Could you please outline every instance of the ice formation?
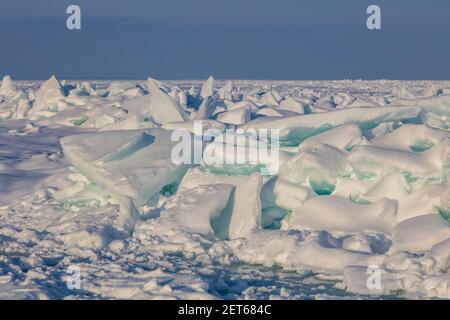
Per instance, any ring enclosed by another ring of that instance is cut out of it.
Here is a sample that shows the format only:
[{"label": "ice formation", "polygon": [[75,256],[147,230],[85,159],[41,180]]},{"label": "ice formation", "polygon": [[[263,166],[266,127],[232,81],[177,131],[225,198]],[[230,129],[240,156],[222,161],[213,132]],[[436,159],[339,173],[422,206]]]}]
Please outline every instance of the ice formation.
[{"label": "ice formation", "polygon": [[8,75],[7,75],[3,77],[0,88],[0,94],[5,95],[3,96],[8,96],[16,93],[16,88],[10,76]]},{"label": "ice formation", "polygon": [[[149,78],[146,82],[60,82],[55,76],[44,82],[17,82],[5,75],[0,88],[0,298],[167,298],[194,299],[217,298],[322,298],[342,296],[375,297],[450,298],[450,195],[448,183],[450,163],[450,85],[444,82],[352,81],[313,82],[218,81],[211,77],[200,86],[196,81],[164,82]],[[251,132],[279,129],[279,151],[256,161],[243,157],[259,146],[270,146],[274,137],[263,138]],[[193,144],[190,163],[174,162],[172,156],[177,143],[172,134],[183,132]],[[77,266],[83,273],[82,290],[72,290],[65,285],[67,268]],[[379,286],[368,286],[369,270],[379,272]],[[213,137],[200,136],[198,132],[215,131]],[[234,133],[232,142],[222,136],[230,130]]]}]

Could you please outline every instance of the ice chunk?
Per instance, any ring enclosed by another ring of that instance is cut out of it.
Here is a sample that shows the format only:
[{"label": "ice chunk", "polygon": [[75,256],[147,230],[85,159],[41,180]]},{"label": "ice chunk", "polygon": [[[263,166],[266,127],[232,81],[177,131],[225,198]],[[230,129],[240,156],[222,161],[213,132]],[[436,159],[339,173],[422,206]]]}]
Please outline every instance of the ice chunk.
[{"label": "ice chunk", "polygon": [[371,140],[370,145],[380,147],[407,151],[422,152],[447,139],[450,138],[450,133],[446,131],[430,128],[423,125],[406,124],[383,136],[381,136]]},{"label": "ice chunk", "polygon": [[186,106],[188,101],[187,102],[188,98],[186,94],[183,90],[176,86],[168,82],[165,82],[154,79],[149,77],[147,81],[154,81],[158,86],[161,90],[167,94],[176,101],[182,106]]},{"label": "ice chunk", "polygon": [[188,116],[184,110],[179,103],[160,89],[155,81],[150,78],[148,82],[148,87],[150,96],[149,101],[148,113],[153,119],[153,120],[162,125],[170,122],[183,121],[188,119]]},{"label": "ice chunk", "polygon": [[443,169],[448,164],[448,143],[445,141],[427,151],[420,153],[409,151],[395,150],[369,146],[356,146],[348,156],[347,158],[352,167],[362,173],[380,175],[386,175],[393,172],[403,171],[411,173],[424,174]]},{"label": "ice chunk", "polygon": [[366,192],[362,198],[371,202],[375,202],[381,200],[382,198],[399,199],[403,198],[409,195],[408,191],[408,187],[406,182],[404,176],[398,173],[394,173],[385,177],[381,179],[367,192]]},{"label": "ice chunk", "polygon": [[54,113],[62,110],[66,108],[67,104],[63,101],[64,95],[61,84],[58,79],[54,76],[53,76],[42,84],[39,90],[36,94],[36,98],[32,108],[29,113],[29,119],[38,119],[41,117],[48,117],[54,115]]},{"label": "ice chunk", "polygon": [[242,261],[247,263],[263,265],[268,267],[279,266],[292,270],[313,270],[316,272],[324,272],[328,274],[342,275],[344,267],[350,265],[381,265],[384,255],[371,255],[364,253],[354,252],[340,248],[336,241],[333,238],[314,235],[306,238],[297,232],[291,232],[279,230],[256,230],[245,239],[239,239],[235,240],[231,243],[235,255]]},{"label": "ice chunk", "polygon": [[211,75],[205,82],[202,87],[201,89],[200,96],[204,99],[213,96],[214,92],[214,79]]},{"label": "ice chunk", "polygon": [[42,84],[38,92],[38,95],[43,94],[48,97],[54,96],[59,97],[63,96],[62,87],[62,86],[59,80],[53,74],[53,76]]},{"label": "ice chunk", "polygon": [[346,107],[350,108],[359,107],[379,107],[384,105],[380,105],[378,102],[366,97],[358,97],[348,105]]},{"label": "ice chunk", "polygon": [[450,104],[450,94],[446,94],[442,95],[422,98],[408,99],[401,99],[395,100],[395,104],[398,105],[418,106],[422,107],[424,111],[422,114],[422,118],[429,113],[432,113],[438,116],[449,116],[450,114],[449,108]]},{"label": "ice chunk", "polygon": [[334,102],[332,97],[324,97],[317,101],[313,106],[313,108],[315,112],[319,112],[330,111],[336,109],[336,103]]},{"label": "ice chunk", "polygon": [[231,96],[232,92],[235,90],[235,86],[233,82],[231,81],[227,81],[225,85],[221,88],[218,90],[219,98],[223,100],[226,99],[231,100],[232,97]]},{"label": "ice chunk", "polygon": [[121,199],[125,197],[131,198],[136,205],[142,205],[155,195],[165,186],[180,181],[187,169],[188,165],[175,165],[171,159],[171,150],[173,146],[171,139],[171,132],[161,129],[150,129],[148,130],[101,132],[95,133],[87,133],[65,137],[61,139],[61,143],[65,157],[76,169],[98,185],[106,189],[113,195]]},{"label": "ice chunk", "polygon": [[250,119],[250,113],[248,108],[247,107],[243,107],[243,108],[236,109],[231,111],[228,111],[221,113],[217,116],[217,120],[223,123],[229,124],[240,125],[247,123]]},{"label": "ice chunk", "polygon": [[337,105],[336,108],[343,108],[347,107],[355,100],[353,96],[348,93],[344,92],[338,92],[334,97],[334,101],[336,104]]},{"label": "ice chunk", "polygon": [[54,126],[58,125],[71,126],[79,126],[89,128],[99,128],[112,124],[126,117],[126,112],[119,108],[112,106],[101,106],[93,103],[87,107],[83,106],[67,108],[61,111],[53,113],[51,117],[40,119],[38,122],[40,126]]},{"label": "ice chunk", "polygon": [[242,183],[246,178],[248,176],[231,176],[223,175],[221,176],[215,175],[207,170],[206,170],[201,167],[197,167],[193,168],[190,168],[185,175],[180,183],[178,190],[180,191],[193,189],[199,186],[206,185],[224,184],[231,185],[236,187]]},{"label": "ice chunk", "polygon": [[61,141],[64,155],[73,166],[97,185],[107,190],[116,200],[120,205],[120,214],[116,222],[117,227],[128,232],[132,232],[139,217],[136,206],[141,206],[154,197],[166,186],[180,182],[189,165],[176,165],[171,159],[172,142],[170,132],[162,129],[152,129],[147,131],[143,130],[131,131],[120,131],[89,133],[65,137]]},{"label": "ice chunk", "polygon": [[194,114],[194,119],[199,120],[208,119],[213,115],[215,110],[216,110],[216,102],[214,98],[212,97],[208,97],[203,99],[199,107],[198,111]]},{"label": "ice chunk", "polygon": [[15,118],[18,119],[22,119],[26,118],[30,109],[30,104],[28,100],[21,99],[17,105],[17,108],[15,112]]},{"label": "ice chunk", "polygon": [[124,94],[132,90],[134,90],[138,87],[133,82],[127,81],[114,81],[116,82],[112,82],[110,86],[108,87],[109,95],[112,96]]},{"label": "ice chunk", "polygon": [[229,228],[229,238],[234,239],[248,236],[254,229],[261,227],[261,201],[260,196],[262,185],[262,176],[258,173],[254,173],[246,178],[236,189],[234,194],[232,211]]},{"label": "ice chunk", "polygon": [[[219,231],[213,229],[212,222],[213,218],[218,218],[229,202],[230,196],[235,187],[224,184],[215,184],[213,185],[204,185],[180,192],[175,195],[166,206],[166,208],[161,214],[160,223],[175,230],[182,230],[186,232],[191,232],[201,234],[208,237],[213,237],[214,233]],[[219,225],[217,229],[222,228]]]},{"label": "ice chunk", "polygon": [[253,120],[246,125],[244,129],[280,129],[280,142],[287,145],[298,145],[305,139],[309,137],[345,124],[357,124],[363,129],[373,128],[380,123],[384,122],[414,119],[418,117],[422,109],[419,107],[395,107],[366,108],[350,108],[341,110],[331,111],[326,113],[310,114],[280,119],[276,118],[261,118]]},{"label": "ice chunk", "polygon": [[289,229],[320,231],[324,230],[329,232],[334,235],[343,235],[361,232],[381,233],[389,236],[396,223],[396,217],[398,205],[395,200],[383,199],[373,204],[364,205],[355,203],[347,199],[334,196],[322,196],[313,198],[300,207],[294,210],[284,225],[284,228]]},{"label": "ice chunk", "polygon": [[278,107],[281,100],[281,97],[277,96],[274,92],[270,90],[261,95],[259,98],[252,102],[255,102],[257,106],[261,107],[265,106],[274,107]]},{"label": "ice chunk", "polygon": [[7,75],[3,77],[0,88],[0,95],[4,95],[7,96],[13,95],[17,93],[17,89],[10,76],[8,75]]},{"label": "ice chunk", "polygon": [[225,101],[224,103],[226,107],[226,110],[229,111],[238,109],[243,108],[248,108],[251,112],[255,112],[258,111],[258,107],[252,102],[248,100],[241,100],[243,101],[235,102]]},{"label": "ice chunk", "polygon": [[393,244],[389,252],[392,254],[400,251],[415,252],[425,251],[430,249],[435,245],[450,238],[450,226],[440,215],[433,214],[429,215],[425,215],[414,217],[399,223],[393,231]]},{"label": "ice chunk", "polygon": [[313,147],[319,144],[326,144],[341,150],[351,150],[354,146],[359,145],[365,144],[366,140],[362,134],[360,129],[358,125],[354,124],[349,124],[347,125],[343,125],[331,130],[323,132],[308,138],[303,141],[299,146],[300,150],[305,149],[309,147]]},{"label": "ice chunk", "polygon": [[289,210],[293,210],[299,207],[309,199],[316,196],[312,188],[309,188],[296,183],[291,182],[279,176],[276,180],[274,188],[275,201],[276,205],[281,208]]},{"label": "ice chunk", "polygon": [[285,110],[293,112],[300,114],[304,114],[305,112],[303,105],[292,97],[289,96],[282,100],[280,104],[279,109]]},{"label": "ice chunk", "polygon": [[400,222],[414,217],[433,213],[436,214],[449,212],[450,206],[450,200],[448,187],[443,185],[429,185],[423,187],[412,193],[402,197],[398,196],[399,204],[398,221]]},{"label": "ice chunk", "polygon": [[273,117],[283,117],[284,114],[280,111],[270,107],[265,107],[260,109],[259,109],[256,114],[260,116]]},{"label": "ice chunk", "polygon": [[286,162],[280,169],[279,176],[291,182],[299,184],[306,182],[310,182],[312,187],[319,194],[329,194],[334,191],[334,186],[337,182],[336,178],[340,176],[349,176],[353,171],[346,158],[346,156],[342,151],[326,145],[320,144],[315,147],[307,148],[301,151]]},{"label": "ice chunk", "polygon": [[[367,179],[359,180],[357,175],[355,176],[351,176],[337,177],[336,180],[337,181],[332,194],[338,196],[351,199],[356,202],[360,202],[360,197],[370,191],[377,184],[378,180],[371,180]],[[369,200],[365,201],[362,202],[370,202]]]},{"label": "ice chunk", "polygon": [[225,134],[218,137],[211,143],[206,146],[203,152],[203,160],[206,167],[216,174],[235,175],[247,175],[262,169],[265,175],[270,175],[277,174],[279,169],[291,156],[288,152],[280,150],[277,145],[265,142],[257,139],[253,136],[249,134],[241,134],[239,133],[233,134],[226,131]]}]

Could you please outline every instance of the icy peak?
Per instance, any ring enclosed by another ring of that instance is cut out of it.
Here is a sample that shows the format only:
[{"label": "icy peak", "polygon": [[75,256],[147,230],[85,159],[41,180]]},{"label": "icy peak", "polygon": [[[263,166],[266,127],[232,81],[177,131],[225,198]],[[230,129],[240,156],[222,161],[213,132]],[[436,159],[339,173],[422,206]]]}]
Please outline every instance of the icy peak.
[{"label": "icy peak", "polygon": [[56,77],[55,75],[52,75],[51,78],[44,82],[41,87],[39,91],[39,92],[46,93],[53,93],[63,95],[62,88],[62,86],[60,82]]},{"label": "icy peak", "polygon": [[2,80],[2,82],[0,88],[0,94],[7,95],[11,94],[16,92],[16,87],[13,82],[10,76],[9,75],[5,75]]},{"label": "icy peak", "polygon": [[203,85],[200,93],[201,97],[205,98],[205,99],[213,95],[214,93],[214,78],[211,76],[210,76]]},{"label": "icy peak", "polygon": [[228,95],[232,95],[230,94],[235,90],[235,86],[233,82],[232,81],[228,81],[223,87],[218,90],[220,99],[223,99],[221,100],[228,98]]},{"label": "icy peak", "polygon": [[171,122],[180,121],[184,121],[188,119],[188,117],[178,101],[173,98],[165,92],[161,90],[156,80],[149,78],[148,83],[148,88],[150,96],[150,114],[155,121],[160,124],[165,124]]},{"label": "icy peak", "polygon": [[60,100],[64,99],[65,97],[61,84],[58,79],[54,76],[43,83],[40,88],[35,97],[35,101],[31,110],[29,114],[30,119],[38,119],[41,117],[47,117],[53,115],[55,110],[59,112],[64,109],[66,105],[60,103]]}]

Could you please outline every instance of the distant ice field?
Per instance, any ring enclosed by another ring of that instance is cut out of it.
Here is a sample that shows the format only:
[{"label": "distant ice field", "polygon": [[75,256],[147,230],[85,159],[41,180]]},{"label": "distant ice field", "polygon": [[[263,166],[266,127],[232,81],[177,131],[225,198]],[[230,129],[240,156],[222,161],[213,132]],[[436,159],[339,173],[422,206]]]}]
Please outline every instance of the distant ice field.
[{"label": "distant ice field", "polygon": [[[359,80],[323,81],[207,80],[138,80],[134,81],[78,80],[17,81],[6,75],[0,84],[0,299],[357,299],[450,298],[450,190],[448,184],[450,165],[450,81],[365,81]],[[251,160],[243,156],[263,147],[267,154]],[[189,154],[190,161],[179,162],[181,149]],[[180,137],[189,142],[188,149],[182,148]],[[208,130],[215,133],[213,138],[202,134]],[[267,131],[274,134],[264,138],[261,133]]]}]

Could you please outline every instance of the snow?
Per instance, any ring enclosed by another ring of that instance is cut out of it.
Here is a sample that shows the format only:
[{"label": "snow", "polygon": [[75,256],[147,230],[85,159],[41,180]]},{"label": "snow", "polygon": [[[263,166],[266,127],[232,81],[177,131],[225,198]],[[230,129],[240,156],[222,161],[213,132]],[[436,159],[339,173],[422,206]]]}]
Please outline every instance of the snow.
[{"label": "snow", "polygon": [[223,87],[218,90],[219,98],[223,100],[228,99],[226,100],[231,100],[232,98],[232,94],[235,89],[235,86],[233,82],[232,81],[228,81]]},{"label": "snow", "polygon": [[260,264],[268,267],[281,266],[289,270],[313,270],[334,275],[340,274],[345,266],[350,265],[381,263],[383,257],[378,255],[369,255],[365,253],[354,252],[342,249],[337,246],[332,237],[327,237],[326,234],[322,235],[316,235],[304,236],[300,233],[295,233],[278,230],[273,231],[263,230],[254,231],[246,240],[234,240],[228,244],[241,261],[254,264]]},{"label": "snow", "polygon": [[286,161],[280,169],[279,176],[296,184],[309,183],[314,190],[318,193],[325,192],[327,188],[333,188],[337,181],[337,177],[344,177],[353,174],[353,169],[347,160],[347,155],[343,152],[330,146],[323,144],[318,144],[317,146],[303,149]]},{"label": "snow", "polygon": [[141,131],[115,131],[96,133],[88,133],[64,137],[61,141],[63,152],[69,163],[93,182],[108,191],[118,199],[122,210],[125,210],[125,218],[121,217],[118,223],[121,228],[130,222],[122,219],[132,219],[130,211],[134,211],[134,205],[141,205],[145,203],[158,193],[165,186],[179,182],[187,169],[186,165],[175,165],[171,160],[171,149],[172,145],[167,143],[170,139],[170,132],[160,129],[152,129]]},{"label": "snow", "polygon": [[199,107],[197,112],[192,112],[192,117],[197,120],[209,119],[214,113],[216,107],[214,103],[215,103],[215,101],[212,97],[208,96],[208,97],[204,98],[201,103]]},{"label": "snow", "polygon": [[160,124],[164,124],[169,122],[182,121],[187,120],[187,116],[178,101],[175,100],[160,90],[157,84],[153,79],[149,79],[148,84],[148,88],[150,96],[150,104],[148,107],[149,114],[156,122]]},{"label": "snow", "polygon": [[419,252],[424,251],[445,240],[450,238],[450,231],[448,223],[439,215],[432,214],[430,215],[422,215],[405,220],[396,225],[393,231],[393,244],[389,251],[393,253],[402,251],[411,252]]},{"label": "snow", "polygon": [[[160,223],[166,227],[169,226],[175,230],[181,230],[192,233],[197,233],[212,238],[214,233],[221,233],[221,229],[227,226],[219,225],[213,229],[212,219],[220,217],[221,213],[227,206],[234,187],[230,185],[218,184],[213,185],[204,185],[181,192],[174,197],[171,202],[166,205],[167,209],[161,212]],[[191,222],[195,215],[195,223]]]},{"label": "snow", "polygon": [[54,76],[53,76],[41,85],[40,90],[36,92],[35,99],[33,106],[29,113],[29,118],[35,120],[36,120],[42,117],[47,117],[53,115],[52,113],[58,112],[66,108],[67,104],[63,99],[64,95],[62,86],[58,79]]},{"label": "snow", "polygon": [[396,201],[384,198],[374,203],[364,205],[355,203],[348,199],[332,196],[324,196],[320,197],[315,197],[305,203],[300,207],[294,210],[282,228],[287,229],[321,231],[325,230],[335,236],[341,236],[360,232],[390,235],[396,222],[397,205]]},{"label": "snow", "polygon": [[[54,76],[45,82],[15,81],[5,75],[0,87],[0,299],[320,299],[338,297],[363,298],[450,298],[450,194],[448,185],[450,162],[450,99],[448,82],[408,81],[223,81],[210,78],[205,81],[160,81],[150,78],[146,81],[60,81]],[[192,152],[189,163],[175,162],[172,158],[179,141],[172,141],[179,133],[201,146],[198,153]],[[68,288],[69,270],[75,267],[81,270],[81,289]],[[280,144],[257,135],[260,129],[279,129]],[[369,287],[370,269],[379,272],[379,286]],[[245,158],[260,147],[267,148],[265,156],[257,159]],[[216,132],[207,137],[201,135],[208,131]]]},{"label": "snow", "polygon": [[211,75],[205,82],[202,87],[200,92],[200,96],[204,99],[206,99],[209,97],[213,96],[214,92],[214,79]]},{"label": "snow", "polygon": [[[187,120],[189,121],[170,122],[163,125],[161,127],[167,130],[173,131],[174,130],[184,130],[188,131],[193,134],[195,134],[195,125],[199,123],[194,120]],[[201,128],[202,132],[206,132],[209,130],[216,130],[219,132],[223,132],[226,128],[225,124],[218,121],[212,120],[201,120]]]},{"label": "snow", "polygon": [[358,113],[352,108],[327,112],[322,112],[280,119],[266,118],[257,119],[249,122],[245,128],[250,129],[262,129],[260,128],[271,129],[276,128],[280,129],[280,142],[289,145],[298,145],[305,139],[309,137],[345,124],[357,124],[364,129],[375,127],[379,124],[385,122],[408,120],[414,119],[418,117],[421,111],[420,107],[410,107],[406,106],[396,107],[387,106],[389,107],[371,108],[358,108]]},{"label": "snow", "polygon": [[227,124],[242,125],[246,123],[250,120],[250,110],[246,107],[242,107],[244,108],[241,108],[221,113],[217,116],[217,120],[223,123]]},{"label": "snow", "polygon": [[298,183],[292,182],[281,176],[275,180],[275,185],[273,191],[275,198],[275,203],[278,207],[289,210],[293,210],[301,206],[307,200],[314,196],[314,191],[311,190],[306,186],[299,185]]},{"label": "snow", "polygon": [[294,99],[295,98],[290,97],[286,97],[285,99],[281,101],[279,108],[280,109],[289,111],[301,114],[304,114],[305,110],[304,111],[304,106],[299,102]]},{"label": "snow", "polygon": [[312,147],[318,144],[326,144],[341,150],[349,150],[358,145],[364,145],[366,140],[361,131],[358,125],[354,124],[346,124],[338,127],[313,136],[306,139],[300,144],[299,149],[305,149],[309,147]]},{"label": "snow", "polygon": [[0,88],[0,94],[3,95],[8,96],[16,93],[16,87],[11,78],[9,75],[5,75],[2,80]]},{"label": "snow", "polygon": [[240,238],[244,238],[251,234],[254,229],[261,227],[261,202],[260,195],[263,181],[262,176],[258,173],[253,173],[240,184],[236,188],[233,200],[230,221],[228,229],[228,238],[233,239]]}]

